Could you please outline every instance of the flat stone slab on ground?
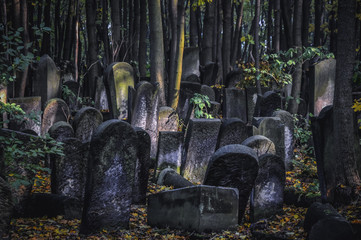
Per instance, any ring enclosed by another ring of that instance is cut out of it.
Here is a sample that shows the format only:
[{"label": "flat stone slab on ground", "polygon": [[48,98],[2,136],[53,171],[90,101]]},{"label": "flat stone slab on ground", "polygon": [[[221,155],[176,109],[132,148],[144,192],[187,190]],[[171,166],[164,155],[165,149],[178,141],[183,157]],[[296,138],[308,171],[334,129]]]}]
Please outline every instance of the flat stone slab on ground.
[{"label": "flat stone slab on ground", "polygon": [[197,186],[177,189],[150,195],[148,201],[148,224],[153,227],[166,228],[166,227],[192,231],[203,232],[229,230],[233,230],[237,228],[238,224],[238,190],[233,188],[216,187],[212,186],[199,185]]}]

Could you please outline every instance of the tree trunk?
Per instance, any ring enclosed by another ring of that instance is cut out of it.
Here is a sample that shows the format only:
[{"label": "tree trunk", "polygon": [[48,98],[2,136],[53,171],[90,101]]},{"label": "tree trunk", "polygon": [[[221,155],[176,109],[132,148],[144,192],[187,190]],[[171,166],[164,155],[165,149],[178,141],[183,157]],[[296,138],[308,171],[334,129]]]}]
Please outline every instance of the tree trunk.
[{"label": "tree trunk", "polygon": [[260,82],[259,67],[260,69],[260,58],[259,47],[260,43],[259,38],[259,30],[260,28],[258,22],[259,24],[260,14],[260,0],[256,0],[255,11],[255,28],[254,39],[255,45],[254,47],[255,51],[254,55],[255,59],[256,77],[256,82],[257,92],[260,96],[262,93]]},{"label": "tree trunk", "polygon": [[214,1],[210,3],[208,1],[206,4],[206,10],[204,20],[203,36],[202,43],[202,48],[201,55],[200,59],[201,65],[205,66],[207,63],[212,62],[212,57],[213,37],[213,30],[215,22],[214,13],[215,4]]},{"label": "tree trunk", "polygon": [[281,0],[282,2],[281,6],[282,8],[282,17],[284,26],[285,34],[287,42],[287,48],[291,48],[293,44],[292,35],[292,31],[290,19],[289,12],[289,4],[288,0]]},{"label": "tree trunk", "polygon": [[322,5],[321,1],[323,0],[316,0],[314,1],[315,15],[315,24],[314,41],[314,47],[317,47],[321,45],[321,25]]},{"label": "tree trunk", "polygon": [[230,72],[231,68],[230,61],[231,52],[231,48],[232,42],[231,44],[232,36],[231,37],[232,25],[231,13],[232,5],[232,0],[222,0],[223,14],[223,34],[222,49],[223,77],[224,82],[226,79],[227,74]]},{"label": "tree trunk", "polygon": [[95,94],[96,78],[99,74],[97,60],[98,47],[97,40],[96,25],[97,11],[96,13],[97,5],[96,0],[86,0],[85,4],[86,10],[86,24],[88,37],[88,46],[86,58],[87,62],[87,73],[86,80],[84,88],[86,92],[85,91],[85,95],[94,98]]},{"label": "tree trunk", "polygon": [[139,60],[139,65],[140,77],[146,77],[146,70],[147,72],[146,65],[146,60],[147,54],[146,56],[147,48],[146,42],[147,30],[147,23],[146,25],[147,19],[146,13],[147,7],[147,0],[140,0],[140,32],[139,53],[138,62]]},{"label": "tree trunk", "polygon": [[132,49],[133,51],[134,29],[134,6],[133,4],[134,0],[130,0],[128,4],[128,8],[127,10],[129,15],[128,22],[129,24],[127,30],[128,28],[127,49],[127,57],[129,60],[133,60],[133,54]]},{"label": "tree trunk", "polygon": [[198,45],[198,34],[197,21],[196,14],[196,10],[195,8],[194,10],[192,6],[195,1],[196,0],[191,0],[190,5],[190,19],[189,26],[190,30],[189,34],[190,38],[190,46],[193,47],[199,46]]},{"label": "tree trunk", "polygon": [[60,5],[61,7],[61,1],[56,1],[55,8],[55,14],[56,12],[54,19],[54,34],[55,34],[54,38],[55,42],[54,45],[54,58],[57,62],[60,59],[61,47],[62,40],[60,40],[64,37],[61,34],[61,28],[60,15],[61,10]]},{"label": "tree trunk", "polygon": [[68,60],[70,61],[73,43],[74,43],[74,27],[73,29],[75,12],[76,10],[75,1],[71,0],[69,0],[68,16],[67,17],[66,24],[66,28],[64,44],[63,60]]},{"label": "tree trunk", "polygon": [[170,0],[169,2],[169,6],[171,31],[170,56],[169,54],[169,69],[168,73],[169,85],[168,104],[169,102],[173,107],[173,103],[175,96],[174,96],[176,89],[175,85],[176,81],[177,57],[178,44],[179,44],[178,40],[177,21],[178,21],[177,16],[178,12],[177,10],[178,0]]},{"label": "tree trunk", "polygon": [[269,0],[268,6],[267,17],[267,53],[269,54],[273,51],[271,43],[272,31],[272,12],[274,5],[274,0]]},{"label": "tree trunk", "polygon": [[[140,18],[140,0],[135,0],[134,3],[134,16],[135,14],[134,21],[134,30],[133,45],[132,43],[133,48],[132,52],[133,60],[138,61],[139,49],[139,45],[140,27],[140,23],[141,25]],[[144,24],[146,23],[141,23]],[[138,63],[139,65],[139,62]],[[139,70],[139,67],[138,68]]]},{"label": "tree trunk", "polygon": [[275,20],[275,24],[273,41],[273,46],[275,53],[278,53],[280,50],[280,46],[281,28],[281,9],[280,0],[274,0],[274,8]]},{"label": "tree trunk", "polygon": [[311,0],[304,0],[303,2],[303,6],[302,23],[302,44],[304,47],[308,47],[309,45],[308,41],[309,39],[309,23],[311,4]]},{"label": "tree trunk", "polygon": [[[47,54],[52,57],[53,57],[51,53],[50,52],[51,41],[50,36],[50,32],[46,32],[42,34],[44,35],[43,36],[41,50],[41,55]],[[44,21],[45,27],[47,27],[51,28],[51,18],[50,14],[51,10],[51,1],[45,1],[44,12]]]},{"label": "tree trunk", "polygon": [[110,0],[111,15],[112,27],[112,62],[120,61],[121,35],[120,36],[121,31],[120,12],[120,8],[119,1],[117,0]]},{"label": "tree trunk", "polygon": [[151,81],[158,84],[159,89],[160,105],[164,106],[166,102],[165,99],[164,73],[165,68],[164,57],[164,52],[163,33],[162,24],[161,11],[160,0],[149,0],[148,4],[149,12],[150,36],[150,50],[151,72]]},{"label": "tree trunk", "polygon": [[108,31],[108,0],[101,0],[103,12],[102,10],[102,35],[101,33],[104,48],[105,56],[105,66],[109,65],[111,63],[112,59],[111,49],[109,44]]},{"label": "tree trunk", "polygon": [[[296,57],[299,58],[302,54],[302,8],[303,0],[295,0],[294,13],[294,24],[293,29],[294,49],[295,47],[297,51],[296,53]],[[292,92],[291,93],[292,99],[290,99],[289,108],[289,112],[295,114],[297,113],[298,109],[300,94],[302,78],[302,61],[300,60],[296,62],[295,71],[293,74],[292,88]]]},{"label": "tree trunk", "polygon": [[241,4],[237,6],[237,10],[236,8],[237,14],[237,19],[236,26],[234,32],[232,43],[231,58],[231,65],[235,65],[235,63],[237,59],[239,49],[241,45],[240,44],[240,37],[242,29],[241,30],[243,16],[244,2],[244,0],[241,0]]},{"label": "tree trunk", "polygon": [[360,178],[357,170],[354,145],[355,141],[353,132],[354,128],[352,104],[352,82],[353,70],[355,62],[355,38],[354,34],[355,26],[355,9],[356,5],[354,0],[339,0],[338,5],[338,18],[337,27],[338,31],[337,38],[336,73],[334,101],[334,122],[335,156],[341,164],[340,168],[337,168],[336,177],[336,184],[341,184],[353,187],[360,184]]}]

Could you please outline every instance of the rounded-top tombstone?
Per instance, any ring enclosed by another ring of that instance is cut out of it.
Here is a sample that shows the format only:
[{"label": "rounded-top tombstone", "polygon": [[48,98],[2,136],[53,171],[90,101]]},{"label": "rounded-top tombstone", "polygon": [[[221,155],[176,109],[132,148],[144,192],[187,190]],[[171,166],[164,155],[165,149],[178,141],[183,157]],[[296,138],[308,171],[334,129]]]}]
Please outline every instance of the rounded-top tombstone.
[{"label": "rounded-top tombstone", "polygon": [[70,110],[68,106],[64,100],[57,98],[53,98],[48,101],[44,110],[42,121],[41,135],[44,136],[48,131],[51,126],[55,123],[61,121],[65,121],[66,123],[70,115]]},{"label": "rounded-top tombstone", "polygon": [[274,143],[268,138],[264,136],[260,135],[255,135],[253,136],[252,136],[243,141],[242,144],[243,145],[247,146],[255,150],[258,156],[260,156],[267,153],[272,154],[276,154],[276,149]]},{"label": "rounded-top tombstone", "polygon": [[179,121],[178,116],[173,108],[166,106],[162,106],[164,107],[160,107],[159,111],[158,130],[159,131],[178,131],[178,123]]},{"label": "rounded-top tombstone", "polygon": [[62,142],[64,139],[69,138],[73,138],[74,136],[74,131],[72,127],[69,123],[63,121],[59,121],[52,125],[52,127],[48,130],[50,136],[56,140]]},{"label": "rounded-top tombstone", "polygon": [[103,121],[103,117],[99,110],[96,109],[92,107],[84,107],[77,112],[74,118],[73,124],[75,132],[75,136],[79,139],[84,143],[90,141],[93,133],[96,129]]},{"label": "rounded-top tombstone", "polygon": [[238,118],[230,118],[228,119],[222,119],[222,123],[219,134],[218,138],[217,149],[224,146],[234,144],[241,144],[248,136],[246,123],[240,119]]},{"label": "rounded-top tombstone", "polygon": [[112,230],[129,227],[130,208],[132,201],[132,190],[134,182],[135,167],[137,159],[137,137],[136,133],[131,125],[121,120],[108,120],[99,126],[93,135],[90,144],[90,156],[88,164],[88,172],[83,213],[80,232],[84,234],[89,234],[103,229]]},{"label": "rounded-top tombstone", "polygon": [[105,83],[107,92],[109,108],[113,115],[113,118],[124,119],[129,119],[128,112],[128,87],[134,87],[134,71],[133,67],[129,64],[125,62],[115,62],[108,66],[105,72]]},{"label": "rounded-top tombstone", "polygon": [[249,198],[257,176],[259,167],[258,164],[258,157],[255,151],[249,147],[238,144],[223,146],[214,153],[209,163],[204,182],[205,185],[220,186],[237,188],[239,191],[239,224],[243,217],[247,203]]}]

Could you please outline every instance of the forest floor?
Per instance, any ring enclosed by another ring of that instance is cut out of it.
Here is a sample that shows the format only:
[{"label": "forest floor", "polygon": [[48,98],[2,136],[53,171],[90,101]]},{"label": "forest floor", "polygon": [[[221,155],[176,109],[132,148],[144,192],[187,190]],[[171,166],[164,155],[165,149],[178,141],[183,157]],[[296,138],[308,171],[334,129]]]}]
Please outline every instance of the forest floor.
[{"label": "forest floor", "polygon": [[[249,209],[247,208],[243,223],[236,231],[225,231],[218,233],[203,233],[189,232],[177,230],[152,228],[147,223],[147,209],[145,205],[140,205],[136,206],[132,206],[130,220],[130,228],[127,230],[121,230],[110,232],[104,230],[95,235],[85,237],[79,234],[80,219],[67,220],[60,216],[53,218],[44,217],[42,218],[24,218],[12,219],[11,224],[11,228],[8,239],[215,239],[266,239],[265,236],[269,239],[306,239],[306,234],[303,228],[303,223],[307,208],[296,207],[293,205],[284,205],[282,214],[274,216],[273,219],[263,220],[256,223],[251,223],[249,216]],[[293,171],[286,171],[286,189],[289,188],[309,196],[317,196],[318,183],[315,180],[315,163],[313,159],[309,159],[299,152],[295,152],[297,162]],[[341,207],[337,209],[346,219],[352,223],[356,223],[361,224],[361,200],[350,205]],[[44,174],[39,174],[34,186],[33,192],[50,193],[50,179],[48,175]],[[153,183],[149,182],[148,189],[148,194],[152,194],[158,192],[171,189],[164,186],[159,186]]]}]

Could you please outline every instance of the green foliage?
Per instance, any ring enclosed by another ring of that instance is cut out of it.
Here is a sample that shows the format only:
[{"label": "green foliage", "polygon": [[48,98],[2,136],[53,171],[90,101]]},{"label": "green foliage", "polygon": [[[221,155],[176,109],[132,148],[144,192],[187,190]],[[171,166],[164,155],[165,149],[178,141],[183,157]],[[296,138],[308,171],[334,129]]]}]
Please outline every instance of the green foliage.
[{"label": "green foliage", "polygon": [[71,104],[75,104],[75,101],[81,105],[88,106],[94,106],[95,104],[91,97],[77,97],[75,93],[68,88],[68,86],[64,85],[62,87],[62,95],[63,99],[64,99],[68,100]]},{"label": "green foliage", "polygon": [[[0,43],[1,48],[7,51],[0,53],[0,84],[6,85],[16,79],[16,72],[21,72],[25,70],[28,66],[39,59],[39,57],[35,57],[35,53],[38,51],[33,47],[34,43],[35,42],[31,42],[24,44],[22,36],[25,29],[21,27],[16,30],[9,30],[6,35],[2,35]],[[37,41],[41,41],[40,40],[44,32],[49,32],[52,30],[49,28],[44,26],[43,22],[38,29],[38,27],[33,27],[34,34]],[[0,32],[4,32],[4,26],[0,24]]]},{"label": "green foliage", "polygon": [[193,97],[190,99],[190,103],[193,104],[194,108],[194,117],[197,118],[203,118],[212,119],[213,117],[212,115],[208,113],[207,108],[210,108],[211,106],[210,101],[208,96],[197,93],[195,93]]},{"label": "green foliage", "polygon": [[295,147],[299,148],[302,152],[308,155],[312,155],[313,153],[313,147],[309,146],[309,142],[312,136],[312,132],[310,128],[310,123],[308,119],[303,117],[300,115],[295,114],[293,115],[294,121],[294,129]]},{"label": "green foliage", "polygon": [[20,106],[15,104],[16,103],[6,103],[0,102],[0,115],[4,114],[2,113],[6,113],[11,117],[7,120],[0,120],[0,125],[4,124],[5,123],[9,123],[10,121],[14,121],[20,124],[25,121],[31,120],[36,124],[40,125],[40,121],[38,116],[42,113],[40,112],[41,113],[33,112],[32,112],[28,114],[23,111]]}]

